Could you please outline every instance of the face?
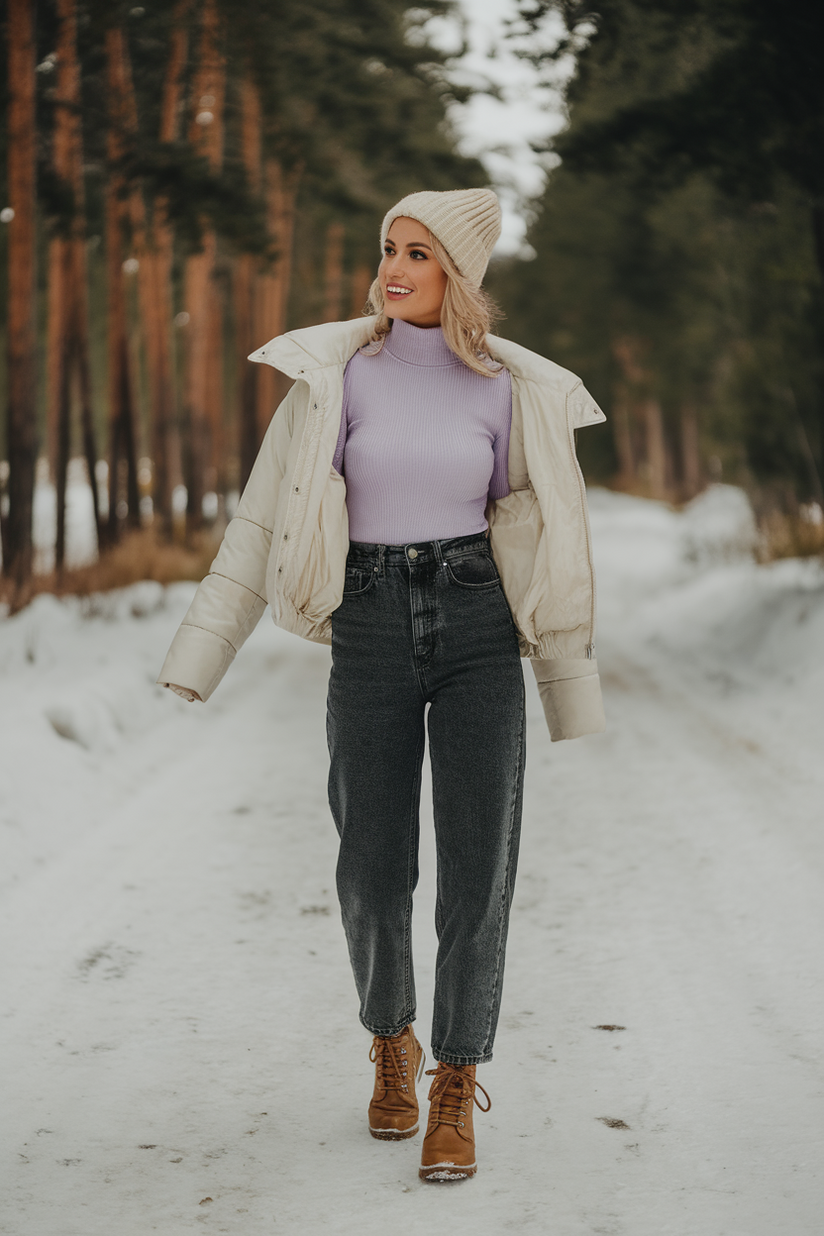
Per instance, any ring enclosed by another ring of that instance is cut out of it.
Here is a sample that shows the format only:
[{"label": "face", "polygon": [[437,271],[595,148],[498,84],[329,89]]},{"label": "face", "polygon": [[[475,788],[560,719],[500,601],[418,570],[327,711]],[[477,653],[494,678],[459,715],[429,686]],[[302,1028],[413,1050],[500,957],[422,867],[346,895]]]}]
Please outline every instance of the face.
[{"label": "face", "polygon": [[419,327],[434,327],[440,324],[441,311],[448,277],[434,256],[428,231],[423,225],[412,219],[401,217],[393,221],[388,233],[378,274],[385,301],[385,314],[392,319],[397,318]]}]

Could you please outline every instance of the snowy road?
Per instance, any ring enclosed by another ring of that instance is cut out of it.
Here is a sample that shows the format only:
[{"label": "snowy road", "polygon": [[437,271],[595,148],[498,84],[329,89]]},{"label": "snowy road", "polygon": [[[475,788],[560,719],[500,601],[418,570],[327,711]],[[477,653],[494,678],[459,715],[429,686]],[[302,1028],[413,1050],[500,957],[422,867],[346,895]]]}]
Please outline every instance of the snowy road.
[{"label": "snowy road", "polygon": [[[0,629],[3,774],[0,796],[3,989],[0,1232],[21,1236],[143,1236],[147,1233],[427,1234],[551,1233],[555,1236],[819,1236],[824,1210],[824,1079],[822,1067],[824,900],[824,572],[796,561],[763,568],[720,551],[706,529],[730,523],[720,489],[717,508],[686,517],[634,499],[594,493],[593,522],[600,572],[600,659],[610,728],[603,736],[550,746],[529,675],[529,750],[522,850],[496,1059],[480,1071],[494,1106],[476,1119],[480,1173],[472,1183],[438,1188],[416,1180],[420,1138],[396,1145],[371,1140],[364,1118],[372,1081],[334,897],[335,838],[325,801],[324,699],[329,653],[277,632],[265,618],[209,706],[191,706],[150,685],[192,589],[143,585],[99,602],[97,612],[45,598]],[[425,831],[422,880],[415,906],[420,1035],[426,1046],[434,948],[431,830]]]}]

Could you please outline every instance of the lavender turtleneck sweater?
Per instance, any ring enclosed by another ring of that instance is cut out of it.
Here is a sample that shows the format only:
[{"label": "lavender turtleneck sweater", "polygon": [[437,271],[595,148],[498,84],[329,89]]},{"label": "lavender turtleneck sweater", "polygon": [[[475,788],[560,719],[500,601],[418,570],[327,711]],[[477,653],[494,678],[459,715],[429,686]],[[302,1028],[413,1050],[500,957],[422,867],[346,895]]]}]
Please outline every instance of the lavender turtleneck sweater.
[{"label": "lavender turtleneck sweater", "polygon": [[488,528],[484,513],[487,501],[508,495],[508,449],[511,420],[511,381],[507,370],[490,379],[470,369],[449,349],[440,328],[422,329],[396,319],[380,353],[357,352],[345,370],[342,421],[333,467],[346,478],[350,541],[396,545],[476,534]]}]

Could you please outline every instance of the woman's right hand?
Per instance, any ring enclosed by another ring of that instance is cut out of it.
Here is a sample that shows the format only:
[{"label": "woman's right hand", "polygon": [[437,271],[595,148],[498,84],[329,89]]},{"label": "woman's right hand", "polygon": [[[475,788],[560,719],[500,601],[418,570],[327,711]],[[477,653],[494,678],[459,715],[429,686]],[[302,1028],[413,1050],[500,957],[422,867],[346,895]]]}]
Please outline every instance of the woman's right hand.
[{"label": "woman's right hand", "polygon": [[201,698],[198,693],[192,690],[173,683],[165,683],[164,685],[173,691],[188,702],[193,702],[196,700],[202,702]]}]

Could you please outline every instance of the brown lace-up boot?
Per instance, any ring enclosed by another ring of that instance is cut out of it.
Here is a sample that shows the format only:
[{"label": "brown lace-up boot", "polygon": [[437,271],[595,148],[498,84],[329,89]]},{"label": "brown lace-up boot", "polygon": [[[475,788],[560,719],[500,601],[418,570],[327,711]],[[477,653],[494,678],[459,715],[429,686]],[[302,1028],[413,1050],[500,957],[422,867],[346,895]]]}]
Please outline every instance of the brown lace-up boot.
[{"label": "brown lace-up boot", "polygon": [[416,1082],[422,1074],[426,1056],[410,1025],[395,1037],[374,1036],[370,1058],[376,1065],[375,1087],[368,1111],[370,1132],[376,1139],[395,1140],[408,1138],[417,1133],[419,1125],[419,1109],[416,1094]]},{"label": "brown lace-up boot", "polygon": [[[436,1070],[427,1070],[427,1075],[435,1075],[429,1095],[431,1104],[427,1130],[422,1147],[422,1163],[418,1173],[421,1178],[432,1182],[455,1181],[473,1176],[477,1170],[473,1121],[473,1105],[477,1104],[482,1111],[489,1111],[491,1106],[490,1096],[475,1078],[475,1065],[458,1066],[440,1062]],[[488,1100],[485,1108],[476,1097],[476,1089],[481,1091]]]}]

